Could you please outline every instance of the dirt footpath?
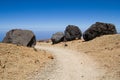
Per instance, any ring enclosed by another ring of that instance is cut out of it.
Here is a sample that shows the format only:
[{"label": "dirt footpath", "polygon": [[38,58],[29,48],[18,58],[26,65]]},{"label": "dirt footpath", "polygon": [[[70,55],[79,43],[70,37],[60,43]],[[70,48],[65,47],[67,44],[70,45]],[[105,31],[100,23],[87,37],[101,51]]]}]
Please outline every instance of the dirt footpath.
[{"label": "dirt footpath", "polygon": [[96,61],[95,61],[91,58],[83,53],[77,52],[62,48],[57,47],[53,47],[41,46],[37,45],[36,48],[38,49],[47,50],[45,51],[50,51],[55,56],[55,60],[56,60],[54,65],[52,69],[50,67],[51,71],[50,71],[48,67],[48,70],[45,70],[47,71],[41,74],[40,73],[36,75],[34,75],[36,76],[30,79],[33,80],[101,80],[104,75],[105,71],[99,68],[99,66]]},{"label": "dirt footpath", "polygon": [[[48,72],[48,75],[43,76],[49,78],[47,79],[43,78],[43,79],[44,80],[64,80],[66,77],[68,80],[68,76],[71,80],[81,80],[79,79],[86,80],[120,80],[120,34],[115,34],[117,35],[107,35],[99,37],[96,38],[90,41],[85,42],[84,40],[77,40],[65,42],[62,42],[58,44],[53,45],[52,46],[50,41],[48,42],[41,42],[37,43],[37,48],[46,50],[52,52],[55,57],[54,61],[55,64],[51,66],[52,68],[51,70],[45,71],[44,72],[44,73]],[[57,74],[59,73],[61,77],[59,78]],[[42,80],[42,79],[36,79],[38,80]],[[67,44],[67,46],[64,45]],[[63,67],[65,66],[67,66],[67,67]],[[47,67],[46,70],[48,69]],[[52,78],[50,77],[53,76]],[[64,79],[59,79],[62,78]],[[63,65],[64,63],[64,66]],[[54,75],[51,75],[52,74]],[[64,76],[61,76],[62,75]]]}]

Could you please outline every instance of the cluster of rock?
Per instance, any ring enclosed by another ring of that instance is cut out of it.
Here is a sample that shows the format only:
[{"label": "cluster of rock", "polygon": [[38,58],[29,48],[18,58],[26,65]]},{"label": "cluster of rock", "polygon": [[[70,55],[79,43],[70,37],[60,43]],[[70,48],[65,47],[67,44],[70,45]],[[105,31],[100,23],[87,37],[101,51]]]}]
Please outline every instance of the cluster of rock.
[{"label": "cluster of rock", "polygon": [[29,30],[28,30],[15,29],[8,31],[5,37],[2,42],[5,43],[10,43],[20,45],[22,46],[33,47],[36,45],[36,38],[33,32]]},{"label": "cluster of rock", "polygon": [[[9,33],[8,31],[5,37],[2,42],[5,43],[11,43],[23,46],[32,47],[34,47],[36,44],[36,38],[33,32],[29,30],[13,29],[14,30],[10,30]],[[112,34],[116,34],[117,32],[115,26],[115,25],[107,23],[97,22],[96,23],[90,26],[91,27],[87,29],[83,34],[83,38],[86,42],[87,41],[91,40],[99,36],[103,35]],[[81,39],[82,35],[82,33],[78,26],[72,25],[68,25],[65,30],[63,34],[63,32],[58,32],[52,35],[51,39],[53,44],[54,44],[65,41],[71,41],[77,39]]]},{"label": "cluster of rock", "polygon": [[77,39],[81,39],[82,33],[78,26],[72,25],[68,25],[65,30],[63,34],[63,32],[58,32],[52,35],[51,39],[53,44],[54,44],[65,41],[69,41]]},{"label": "cluster of rock", "polygon": [[[90,26],[91,27],[87,29],[83,34],[83,38],[86,42],[87,41],[91,40],[102,35],[112,34],[116,34],[117,32],[115,26],[115,25],[107,23],[97,22],[96,23]],[[53,44],[54,44],[65,41],[69,41],[77,39],[81,39],[82,35],[82,33],[78,26],[72,25],[68,25],[65,30],[63,34],[63,32],[58,32],[52,35],[51,39]]]}]

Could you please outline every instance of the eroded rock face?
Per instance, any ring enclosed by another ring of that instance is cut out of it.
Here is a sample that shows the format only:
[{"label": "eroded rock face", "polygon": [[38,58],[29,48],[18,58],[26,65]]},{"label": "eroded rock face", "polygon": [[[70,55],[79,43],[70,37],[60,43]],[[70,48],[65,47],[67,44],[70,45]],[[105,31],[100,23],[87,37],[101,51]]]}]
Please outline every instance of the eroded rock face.
[{"label": "eroded rock face", "polygon": [[64,33],[62,32],[58,32],[54,34],[53,34],[51,38],[53,44],[54,44],[64,41]]},{"label": "eroded rock face", "polygon": [[5,37],[2,42],[5,43],[11,43],[23,46],[32,47],[34,47],[36,43],[36,38],[33,32],[29,30],[28,30],[15,29],[11,30],[8,32],[7,33]]},{"label": "eroded rock face", "polygon": [[116,34],[117,32],[115,26],[115,25],[107,23],[97,22],[96,23],[90,26],[90,28],[89,28],[83,33],[83,37],[85,41],[88,41],[94,39],[96,37],[103,35],[112,34]]},{"label": "eroded rock face", "polygon": [[65,30],[65,37],[66,41],[69,41],[77,39],[81,39],[82,33],[78,26],[72,25],[68,25]]}]

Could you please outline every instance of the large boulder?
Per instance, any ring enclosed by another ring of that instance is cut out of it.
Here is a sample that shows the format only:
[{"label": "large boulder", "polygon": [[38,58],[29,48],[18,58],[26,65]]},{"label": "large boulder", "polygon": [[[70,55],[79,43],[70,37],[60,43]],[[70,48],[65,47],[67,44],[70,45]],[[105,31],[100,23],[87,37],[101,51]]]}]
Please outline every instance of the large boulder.
[{"label": "large boulder", "polygon": [[64,41],[64,33],[62,32],[58,32],[54,34],[53,34],[51,38],[53,44],[54,44]]},{"label": "large boulder", "polygon": [[78,26],[72,25],[68,25],[65,30],[65,40],[68,41],[74,40],[77,39],[81,39],[82,33]]},{"label": "large boulder", "polygon": [[36,38],[33,32],[29,30],[28,30],[14,29],[12,30],[11,30],[8,32],[7,33],[5,37],[2,42],[5,43],[11,43],[23,46],[34,47],[36,43]]},{"label": "large boulder", "polygon": [[85,41],[88,41],[93,39],[99,36],[103,35],[112,34],[116,34],[117,32],[115,26],[115,25],[107,23],[97,22],[96,23],[90,26],[90,28],[89,28],[83,33],[83,37]]}]

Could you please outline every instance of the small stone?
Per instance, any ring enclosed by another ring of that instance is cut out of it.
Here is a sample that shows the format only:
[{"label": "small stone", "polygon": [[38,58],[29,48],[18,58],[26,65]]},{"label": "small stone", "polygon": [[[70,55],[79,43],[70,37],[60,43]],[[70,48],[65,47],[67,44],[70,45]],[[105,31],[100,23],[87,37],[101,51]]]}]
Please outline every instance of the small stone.
[{"label": "small stone", "polygon": [[51,55],[47,57],[50,59],[54,59],[55,58]]},{"label": "small stone", "polygon": [[85,76],[80,76],[83,78]]},{"label": "small stone", "polygon": [[69,45],[65,44],[64,47],[65,45],[65,47]]}]

